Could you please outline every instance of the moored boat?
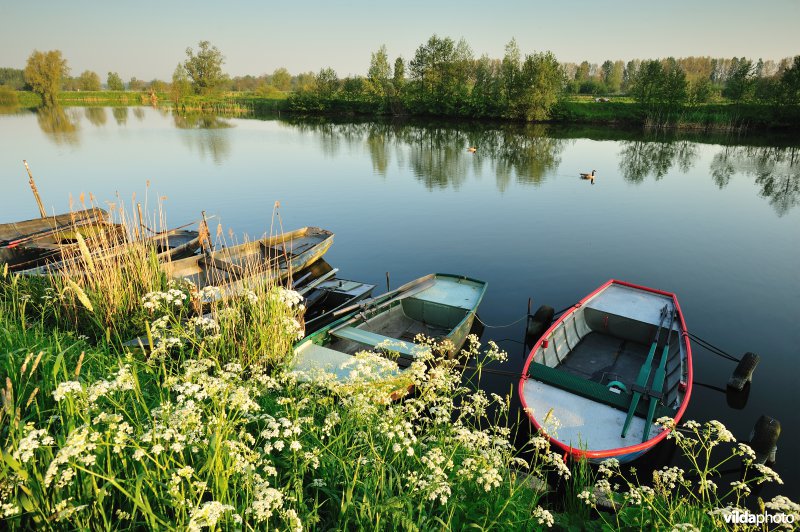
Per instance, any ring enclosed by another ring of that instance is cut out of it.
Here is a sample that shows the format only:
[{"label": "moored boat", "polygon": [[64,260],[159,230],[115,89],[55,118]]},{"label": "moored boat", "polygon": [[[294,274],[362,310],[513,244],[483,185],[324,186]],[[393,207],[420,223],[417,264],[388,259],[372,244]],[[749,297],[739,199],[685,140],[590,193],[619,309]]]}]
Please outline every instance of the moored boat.
[{"label": "moored boat", "polygon": [[226,248],[196,256],[165,262],[162,266],[163,271],[172,279],[184,279],[192,282],[200,289],[207,286],[213,286],[219,288],[214,298],[225,298],[239,293],[251,282],[277,282],[308,266],[325,254],[333,241],[334,234],[324,229],[313,227],[306,227],[297,230]]},{"label": "moored boat", "polygon": [[[201,247],[200,234],[196,231],[181,229],[171,229],[146,237],[143,242],[146,246],[150,246],[155,251],[157,259],[161,262],[178,259],[194,255]],[[34,275],[55,274],[65,269],[69,269],[73,267],[79,268],[81,259],[75,253],[75,244],[61,245],[58,255],[51,257],[42,265],[17,271],[22,275]],[[100,242],[105,245],[91,251],[92,258],[96,260],[112,259],[120,256],[131,248],[126,235],[118,238],[108,238],[109,242]],[[71,250],[72,256],[63,257],[63,251]]]},{"label": "moored boat", "polygon": [[63,248],[75,244],[76,233],[87,239],[109,230],[114,230],[117,226],[107,221],[108,213],[99,207],[17,222],[0,224],[0,264],[7,263],[10,270],[29,268],[51,260],[60,260]]},{"label": "moored boat", "polygon": [[551,442],[565,452],[595,462],[612,457],[625,462],[638,458],[665,438],[668,432],[654,422],[664,415],[679,421],[690,400],[693,377],[691,351],[685,322],[676,296],[671,293],[611,279],[568,310],[554,322],[534,345],[526,361],[519,385],[519,393],[523,408],[534,426],[548,436]]},{"label": "moored boat", "polygon": [[441,356],[452,356],[462,347],[471,328],[488,283],[466,277],[446,274],[431,274],[406,284],[395,290],[365,302],[349,314],[308,336],[296,344],[293,369],[306,372],[321,370],[332,372],[340,379],[346,379],[350,372],[348,366],[355,354],[362,351],[381,350],[394,354],[401,371],[421,355],[425,348],[414,342],[418,333],[437,341],[450,340],[450,348]]}]

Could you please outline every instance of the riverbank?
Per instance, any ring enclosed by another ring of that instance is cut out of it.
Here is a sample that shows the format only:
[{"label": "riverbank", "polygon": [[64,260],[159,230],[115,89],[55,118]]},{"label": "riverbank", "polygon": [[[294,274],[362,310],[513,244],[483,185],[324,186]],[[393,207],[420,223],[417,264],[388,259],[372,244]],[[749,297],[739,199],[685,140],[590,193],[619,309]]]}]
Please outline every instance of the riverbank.
[{"label": "riverbank", "polygon": [[[627,97],[594,98],[576,96],[559,100],[551,111],[551,118],[545,123],[605,126],[650,127],[648,128],[727,132],[784,130],[793,131],[800,129],[800,106],[775,106],[764,104],[738,104],[727,102],[692,105],[672,111],[665,117],[654,119],[659,114]],[[65,106],[125,106],[152,105],[175,108],[180,112],[211,112],[227,114],[265,116],[276,114],[318,115],[346,117],[446,117],[426,114],[410,102],[401,100],[391,101],[364,97],[350,98],[343,97],[323,98],[313,95],[297,95],[277,92],[267,95],[258,93],[230,92],[207,96],[192,95],[182,98],[178,104],[172,102],[168,93],[160,92],[103,91],[89,92],[64,91],[59,94],[58,102]],[[17,94],[19,107],[36,107],[42,104],[39,95],[20,90]],[[451,118],[516,121],[470,113],[465,112]]]},{"label": "riverbank", "polygon": [[[199,529],[205,527],[304,529],[462,529],[469,526],[502,530],[541,528],[555,524],[593,530],[624,527],[735,529],[723,517],[756,502],[746,496],[764,480],[779,480],[773,471],[752,465],[747,445],[736,445],[720,423],[686,424],[675,440],[694,466],[685,472],[672,467],[647,479],[609,462],[594,472],[581,463],[567,466],[540,435],[524,436],[521,448],[511,447],[512,435],[528,429],[507,418],[512,398],[480,393],[480,383],[458,369],[458,361],[415,364],[410,371],[417,391],[399,402],[388,401],[397,384],[377,377],[376,367],[386,369],[394,363],[367,353],[353,361],[359,376],[344,384],[319,376],[313,384],[287,371],[303,310],[293,293],[278,286],[253,285],[243,297],[217,302],[200,315],[202,292],[164,277],[150,249],[136,243],[121,253],[93,256],[79,250],[64,275],[41,278],[19,277],[0,268],[0,349],[7,354],[0,365],[5,384],[0,422],[3,460],[0,470],[0,509],[9,528],[136,528]],[[479,366],[505,356],[491,344],[481,348],[475,339],[468,344],[468,363]],[[743,462],[753,473],[727,487],[719,478],[720,464]],[[766,506],[771,511],[797,512],[797,505],[777,497]],[[124,347],[122,341],[144,332],[149,339],[145,350]]]}]

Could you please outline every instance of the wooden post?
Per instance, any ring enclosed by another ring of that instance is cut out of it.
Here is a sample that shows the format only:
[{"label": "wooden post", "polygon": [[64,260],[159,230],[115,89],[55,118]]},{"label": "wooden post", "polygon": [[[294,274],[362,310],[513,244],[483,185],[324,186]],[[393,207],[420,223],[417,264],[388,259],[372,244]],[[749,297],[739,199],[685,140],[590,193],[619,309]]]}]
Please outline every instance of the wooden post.
[{"label": "wooden post", "polygon": [[47,218],[47,214],[40,197],[36,186],[30,169],[26,160],[22,160],[25,166],[29,177],[29,183],[37,204],[40,214],[40,218]]},{"label": "wooden post", "polygon": [[143,221],[143,216],[142,212],[141,203],[137,203],[138,219],[138,223],[136,227],[135,234],[137,240],[144,240],[144,233],[140,230],[145,227]]},{"label": "wooden post", "polygon": [[391,291],[390,290],[390,275],[388,271],[386,273],[386,282],[387,292]]},{"label": "wooden post", "polygon": [[200,237],[201,247],[206,251],[214,252],[214,250],[209,228],[207,223],[205,210],[201,211],[202,216],[202,220],[200,230]]}]

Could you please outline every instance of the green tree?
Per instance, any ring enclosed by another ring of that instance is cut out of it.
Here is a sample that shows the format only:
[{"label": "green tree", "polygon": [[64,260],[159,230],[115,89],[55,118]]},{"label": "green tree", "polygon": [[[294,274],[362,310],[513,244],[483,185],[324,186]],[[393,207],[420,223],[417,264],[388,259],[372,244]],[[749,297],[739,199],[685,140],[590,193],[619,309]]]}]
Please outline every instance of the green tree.
[{"label": "green tree", "polygon": [[82,72],[78,79],[78,85],[80,90],[85,91],[100,91],[101,82],[100,78],[98,74],[92,71],[87,70]]},{"label": "green tree", "polygon": [[414,88],[414,96],[420,111],[425,113],[455,115],[467,110],[470,81],[472,77],[472,51],[463,39],[457,43],[449,38],[443,38],[433,35],[427,42],[419,47],[409,65]]},{"label": "green tree", "polygon": [[170,92],[170,98],[176,105],[181,103],[184,98],[191,92],[191,83],[189,79],[188,74],[183,64],[178,63],[172,75],[172,82]]},{"label": "green tree", "polygon": [[272,75],[271,82],[272,86],[281,91],[289,91],[291,88],[292,77],[288,70],[283,67],[275,69]]},{"label": "green tree", "polygon": [[68,75],[69,71],[66,60],[62,58],[61,50],[53,50],[46,52],[35,50],[28,58],[24,72],[25,81],[30,85],[33,91],[41,96],[45,105],[55,105],[58,92],[61,88],[62,80]]},{"label": "green tree", "polygon": [[754,87],[754,70],[753,61],[744,58],[733,58],[728,73],[723,95],[736,103],[748,100],[752,95]]},{"label": "green tree", "polygon": [[780,80],[783,95],[783,103],[795,105],[800,104],[800,55],[794,57],[791,66],[783,71]]},{"label": "green tree", "polygon": [[24,72],[22,69],[6,68],[0,68],[0,85],[6,86],[12,90],[22,90],[26,85],[24,77]]},{"label": "green tree", "polygon": [[402,57],[397,57],[394,63],[394,68],[392,81],[396,91],[399,92],[405,84],[405,62]]},{"label": "green tree", "polygon": [[114,72],[108,72],[107,83],[109,90],[116,91],[124,91],[124,83],[118,73]]},{"label": "green tree", "polygon": [[552,52],[543,52],[526,56],[520,72],[520,83],[521,89],[515,101],[510,102],[512,113],[515,117],[529,121],[536,121],[547,120],[553,107],[558,100],[566,80],[563,70]]},{"label": "green tree", "polygon": [[501,63],[501,74],[503,92],[505,103],[515,99],[519,90],[519,78],[521,70],[521,54],[516,41],[513,37],[505,47],[505,54]]},{"label": "green tree", "polygon": [[323,97],[331,97],[338,91],[340,84],[339,79],[335,71],[331,67],[322,68],[316,77],[316,90],[319,95]]},{"label": "green tree", "polygon": [[582,82],[590,80],[590,64],[586,61],[581,62],[576,71],[575,80]]},{"label": "green tree", "polygon": [[312,72],[304,72],[306,73],[301,73],[294,77],[292,81],[292,85],[295,91],[300,92],[304,92],[313,91],[315,87],[316,81],[316,75]]},{"label": "green tree", "polygon": [[665,61],[653,60],[642,62],[630,87],[630,93],[637,101],[645,106],[651,113],[655,111],[671,113],[684,104],[688,95],[687,91],[688,85],[685,74],[675,60],[671,58]]},{"label": "green tree", "polygon": [[135,92],[142,91],[145,87],[145,82],[136,78],[137,77],[131,77],[129,81],[128,88],[131,91],[137,91]]},{"label": "green tree", "polygon": [[195,92],[204,94],[205,93],[212,92],[220,86],[225,79],[222,69],[224,61],[224,57],[218,48],[211,45],[209,41],[199,41],[199,49],[196,54],[191,47],[186,49],[187,60],[184,63],[184,67],[191,81]]},{"label": "green tree", "polygon": [[621,92],[624,75],[625,66],[623,61],[618,60],[612,64],[609,72],[604,78],[604,82],[609,93],[617,93]]},{"label": "green tree", "polygon": [[386,95],[391,75],[391,67],[389,63],[387,50],[385,45],[382,45],[377,52],[372,53],[367,78],[369,82],[371,92],[381,97]]}]

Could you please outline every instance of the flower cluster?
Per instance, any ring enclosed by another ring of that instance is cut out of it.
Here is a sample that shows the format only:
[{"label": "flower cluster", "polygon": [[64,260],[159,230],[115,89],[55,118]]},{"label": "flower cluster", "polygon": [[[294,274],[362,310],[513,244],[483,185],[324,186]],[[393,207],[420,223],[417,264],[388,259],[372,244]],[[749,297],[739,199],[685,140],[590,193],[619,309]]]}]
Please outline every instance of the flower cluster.
[{"label": "flower cluster", "polygon": [[158,291],[152,292],[148,292],[142,299],[142,304],[143,308],[152,313],[158,311],[171,310],[183,307],[184,303],[188,298],[187,294],[183,291],[176,288],[171,288],[165,292]]}]

